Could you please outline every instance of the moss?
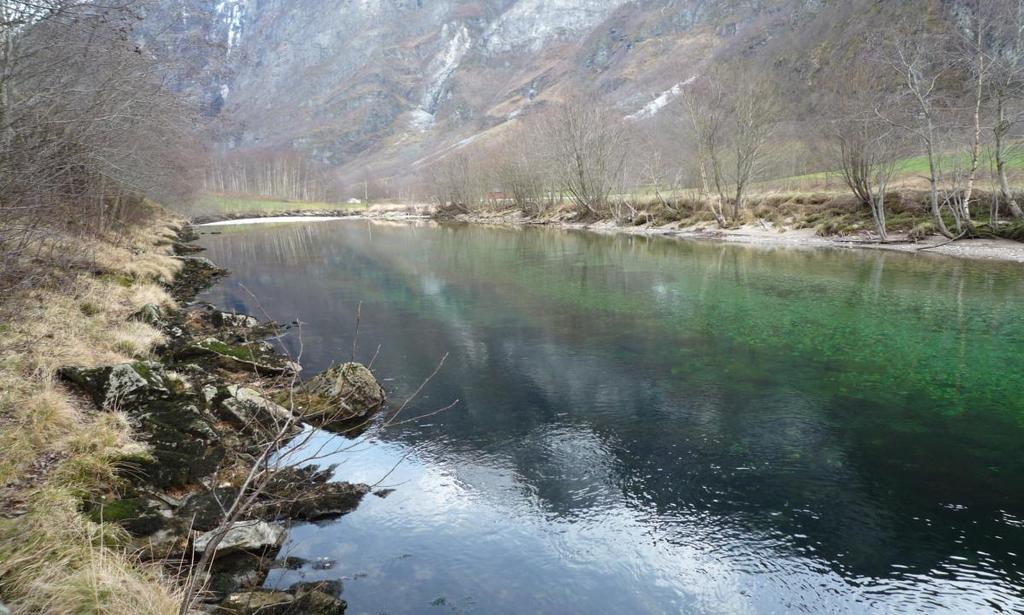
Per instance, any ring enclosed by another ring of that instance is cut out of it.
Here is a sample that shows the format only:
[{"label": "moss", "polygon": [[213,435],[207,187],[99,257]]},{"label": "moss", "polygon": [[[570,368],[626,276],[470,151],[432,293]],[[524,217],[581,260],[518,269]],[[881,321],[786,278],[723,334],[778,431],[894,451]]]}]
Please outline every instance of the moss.
[{"label": "moss", "polygon": [[222,342],[218,340],[207,340],[197,345],[212,352],[244,361],[253,361],[256,355],[255,351],[250,347],[242,345],[233,345]]},{"label": "moss", "polygon": [[135,279],[130,276],[124,274],[106,273],[99,276],[99,279],[104,282],[125,288],[133,286]]},{"label": "moss", "polygon": [[87,516],[96,523],[107,522],[118,522],[137,518],[147,510],[146,502],[140,498],[126,498],[128,499],[91,503],[87,508]]}]

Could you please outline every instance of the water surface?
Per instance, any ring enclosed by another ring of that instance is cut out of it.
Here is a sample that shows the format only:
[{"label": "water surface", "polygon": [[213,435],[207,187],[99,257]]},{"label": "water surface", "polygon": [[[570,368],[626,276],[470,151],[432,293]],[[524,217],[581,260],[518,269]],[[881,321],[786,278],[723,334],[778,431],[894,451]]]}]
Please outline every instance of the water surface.
[{"label": "water surface", "polygon": [[414,417],[458,400],[455,408],[415,424],[391,429],[331,458],[340,478],[396,488],[388,498],[368,497],[358,511],[332,523],[294,527],[285,550],[292,555],[337,560],[331,570],[276,571],[267,582],[284,587],[298,580],[343,578],[350,613],[565,613],[999,612],[1024,610],[1024,276],[1021,266],[889,253],[767,248],[559,231],[337,221],[221,228],[202,237],[210,258],[234,273],[202,298],[230,308],[301,324],[285,340],[310,374],[351,357],[357,309],[361,305],[356,358],[373,363],[393,399],[401,401],[449,354],[446,365],[405,412]]}]

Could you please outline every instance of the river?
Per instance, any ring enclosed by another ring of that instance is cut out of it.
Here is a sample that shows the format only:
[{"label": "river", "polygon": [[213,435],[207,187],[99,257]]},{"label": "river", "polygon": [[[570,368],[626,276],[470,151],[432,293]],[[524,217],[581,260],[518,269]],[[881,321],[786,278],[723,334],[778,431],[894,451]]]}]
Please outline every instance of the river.
[{"label": "river", "polygon": [[[345,221],[203,228],[201,246],[233,274],[200,298],[230,309],[297,323],[284,341],[310,374],[351,358],[358,318],[357,360],[370,361],[393,401],[400,403],[449,355],[443,367],[405,411],[410,419],[458,402],[447,411],[348,444],[324,463],[337,463],[337,478],[395,489],[387,498],[368,496],[357,511],[334,522],[293,527],[283,554],[337,562],[329,569],[274,570],[267,584],[285,587],[299,580],[342,579],[350,613],[962,613],[1024,610],[1024,316],[1024,269],[1019,265],[869,251],[770,248],[553,230]],[[317,436],[329,447],[336,436]]]}]

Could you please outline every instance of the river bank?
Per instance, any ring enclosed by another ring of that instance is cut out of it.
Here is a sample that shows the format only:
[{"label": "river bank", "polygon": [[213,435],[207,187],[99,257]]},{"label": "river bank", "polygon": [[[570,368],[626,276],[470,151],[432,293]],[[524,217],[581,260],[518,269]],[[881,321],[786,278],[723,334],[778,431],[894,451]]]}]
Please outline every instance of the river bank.
[{"label": "river bank", "polygon": [[303,210],[196,216],[191,222],[199,226],[221,226],[243,224],[354,219],[403,222],[433,219],[450,222],[508,226],[539,226],[602,233],[673,237],[683,239],[793,248],[825,248],[882,250],[909,253],[934,254],[967,259],[1024,263],[1024,243],[1004,238],[973,238],[951,242],[939,235],[921,235],[905,223],[889,233],[889,240],[883,243],[872,239],[869,233],[830,234],[820,229],[835,225],[835,217],[824,217],[816,227],[800,227],[778,220],[762,219],[733,228],[722,229],[712,221],[693,222],[688,220],[671,222],[643,221],[627,225],[608,219],[580,222],[567,210],[557,210],[536,216],[527,216],[517,209],[484,209],[470,213],[441,214],[436,207],[427,205],[388,205],[375,206],[363,211],[339,210]]},{"label": "river bank", "polygon": [[292,523],[333,518],[351,511],[370,490],[369,486],[334,481],[333,471],[297,470],[305,459],[292,453],[315,428],[351,430],[353,422],[364,426],[384,404],[384,393],[367,369],[349,363],[299,383],[300,367],[274,341],[288,334],[286,326],[192,302],[197,293],[227,273],[199,255],[184,220],[163,215],[133,233],[128,246],[97,245],[90,266],[58,288],[39,289],[20,299],[19,309],[3,326],[0,403],[4,448],[0,456],[3,493],[0,526],[0,597],[16,613],[170,613],[214,610],[219,613],[344,613],[340,582],[302,583],[278,591],[260,589],[269,571],[282,565],[296,570],[315,564],[276,556]]},{"label": "river bank", "polygon": [[823,236],[812,228],[795,229],[766,222],[759,224],[747,224],[731,229],[722,229],[713,223],[686,224],[682,223],[621,225],[612,220],[601,220],[589,222],[576,222],[563,215],[551,215],[540,217],[527,217],[517,210],[493,210],[447,216],[446,220],[465,223],[508,226],[541,226],[601,233],[673,237],[681,239],[796,248],[830,248],[884,250],[908,253],[937,254],[960,258],[1024,263],[1024,243],[1001,238],[983,239],[968,239],[951,242],[940,236],[915,238],[908,232],[891,232],[889,241],[882,243],[859,237],[841,236]]}]

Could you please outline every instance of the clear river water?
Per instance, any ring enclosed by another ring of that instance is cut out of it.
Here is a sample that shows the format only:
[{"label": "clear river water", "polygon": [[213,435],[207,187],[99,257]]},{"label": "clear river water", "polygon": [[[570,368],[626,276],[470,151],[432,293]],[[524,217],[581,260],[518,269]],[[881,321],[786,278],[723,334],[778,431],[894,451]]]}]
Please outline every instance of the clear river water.
[{"label": "clear river water", "polygon": [[[299,580],[342,579],[350,613],[971,613],[1024,611],[1024,270],[1020,265],[865,251],[783,249],[550,230],[335,221],[201,228],[207,256],[233,273],[201,298],[222,307],[301,324],[284,339],[310,375],[351,357],[360,303],[356,358],[372,364],[392,400],[403,401],[448,353],[447,363],[404,413],[411,418],[459,401],[445,412],[350,443],[323,464],[336,463],[338,478],[396,490],[385,498],[368,496],[357,511],[334,522],[294,526],[282,554],[337,562],[330,569],[275,570],[266,583],[283,588]],[[338,436],[318,435],[327,447]]]}]

